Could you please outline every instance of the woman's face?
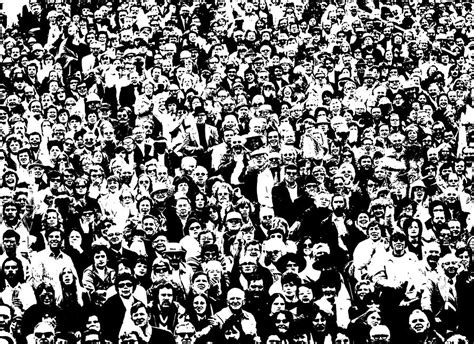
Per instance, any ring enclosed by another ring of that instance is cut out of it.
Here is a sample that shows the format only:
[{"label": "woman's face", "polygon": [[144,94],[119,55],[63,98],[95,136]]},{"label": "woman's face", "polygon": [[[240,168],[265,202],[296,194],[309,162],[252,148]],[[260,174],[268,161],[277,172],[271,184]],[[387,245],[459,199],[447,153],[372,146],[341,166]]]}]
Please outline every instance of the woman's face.
[{"label": "woman's face", "polygon": [[46,216],[46,222],[49,227],[53,227],[57,225],[58,223],[58,216],[56,212],[48,212]]},{"label": "woman's face", "polygon": [[304,303],[307,304],[308,304],[312,301],[314,296],[313,291],[309,288],[305,286],[301,286],[299,289],[298,294],[299,300]]},{"label": "woman's face", "polygon": [[305,256],[310,256],[312,253],[312,249],[313,245],[312,241],[308,239],[303,244],[303,252]]},{"label": "woman's face", "polygon": [[54,293],[51,291],[47,289],[45,289],[40,293],[39,298],[40,302],[44,305],[49,306],[47,305],[52,305],[54,301]]},{"label": "woman's face", "polygon": [[284,299],[281,297],[277,297],[273,302],[271,306],[271,313],[274,314],[280,311],[284,310],[286,305]]},{"label": "woman's face", "polygon": [[367,323],[370,327],[374,327],[375,326],[380,325],[381,321],[381,318],[379,313],[378,312],[374,312],[370,314],[369,314],[367,318]]},{"label": "woman's face", "polygon": [[181,183],[177,185],[177,192],[181,192],[185,194],[187,194],[187,193],[189,189],[189,187],[187,183]]},{"label": "woman's face", "polygon": [[138,209],[140,213],[144,215],[149,214],[149,213],[151,209],[151,205],[149,201],[147,200],[140,202],[140,204],[139,209]]},{"label": "woman's face", "polygon": [[209,212],[209,216],[212,221],[217,221],[218,219],[218,212],[214,209],[210,209]]},{"label": "woman's face", "polygon": [[94,152],[92,159],[92,160],[94,163],[95,164],[101,164],[103,161],[103,156],[101,152]]},{"label": "woman's face", "polygon": [[412,222],[408,228],[408,236],[412,238],[415,238],[419,235],[420,231],[419,227],[417,222]]},{"label": "woman's face", "polygon": [[467,270],[469,269],[470,261],[469,253],[467,251],[463,251],[458,257],[460,260],[461,265]]},{"label": "woman's face", "polygon": [[65,285],[72,285],[74,281],[74,276],[73,272],[69,269],[66,269],[63,273],[62,280]]},{"label": "woman's face", "polygon": [[10,173],[5,177],[5,180],[7,184],[7,185],[11,186],[11,185],[15,184],[16,179],[14,174]]},{"label": "woman's face", "polygon": [[201,316],[204,315],[207,305],[207,303],[205,298],[201,296],[196,296],[193,301],[193,307],[196,313],[197,314]]},{"label": "woman's face", "polygon": [[204,195],[200,194],[198,194],[195,199],[195,203],[196,209],[203,209],[205,207],[206,203]]},{"label": "woman's face", "polygon": [[142,262],[138,262],[135,267],[134,270],[135,275],[139,277],[142,277],[146,275],[147,270],[147,266],[146,264]]},{"label": "woman's face", "polygon": [[[109,192],[115,193],[118,189],[119,183],[115,180],[109,180],[107,184]],[[144,201],[143,203],[145,203]]]},{"label": "woman's face", "polygon": [[81,243],[82,245],[82,238],[78,231],[72,231],[69,236],[69,242],[72,247],[76,242],[80,245]]}]

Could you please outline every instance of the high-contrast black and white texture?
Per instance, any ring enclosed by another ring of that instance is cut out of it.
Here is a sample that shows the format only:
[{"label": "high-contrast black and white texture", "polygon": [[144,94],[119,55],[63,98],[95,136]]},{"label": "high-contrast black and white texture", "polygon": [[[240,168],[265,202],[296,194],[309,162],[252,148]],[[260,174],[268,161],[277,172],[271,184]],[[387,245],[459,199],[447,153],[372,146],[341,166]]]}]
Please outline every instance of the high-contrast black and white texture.
[{"label": "high-contrast black and white texture", "polygon": [[474,265],[472,261],[474,213],[473,163],[474,159],[474,11],[471,2],[379,0],[0,0],[0,342],[15,344],[87,343],[244,344],[406,344],[471,343],[474,339],[471,313],[474,308]]}]

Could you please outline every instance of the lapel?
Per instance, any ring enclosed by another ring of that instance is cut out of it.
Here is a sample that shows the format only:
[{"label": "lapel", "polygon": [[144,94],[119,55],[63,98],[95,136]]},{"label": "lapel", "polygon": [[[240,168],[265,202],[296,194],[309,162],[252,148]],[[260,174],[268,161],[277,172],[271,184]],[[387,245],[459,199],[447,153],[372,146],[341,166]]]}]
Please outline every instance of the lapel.
[{"label": "lapel", "polygon": [[210,141],[210,128],[207,124],[204,126],[205,130],[205,135],[206,143],[209,143]]}]

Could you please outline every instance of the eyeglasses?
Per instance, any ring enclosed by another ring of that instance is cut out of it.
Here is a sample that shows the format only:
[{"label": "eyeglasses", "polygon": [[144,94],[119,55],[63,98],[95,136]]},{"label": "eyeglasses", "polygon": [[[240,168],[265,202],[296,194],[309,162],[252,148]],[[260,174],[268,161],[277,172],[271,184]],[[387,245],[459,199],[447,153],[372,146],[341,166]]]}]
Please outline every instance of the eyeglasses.
[{"label": "eyeglasses", "polygon": [[118,288],[130,288],[134,285],[130,282],[119,282],[118,284]]},{"label": "eyeglasses", "polygon": [[276,319],[276,323],[287,323],[290,322],[286,319]]},{"label": "eyeglasses", "polygon": [[55,334],[52,332],[35,332],[34,334],[36,338],[41,338],[43,337],[50,338]]},{"label": "eyeglasses", "polygon": [[185,338],[185,337],[189,338],[193,337],[195,333],[193,332],[184,332],[180,333],[177,333],[175,334],[181,338]]},{"label": "eyeglasses", "polygon": [[154,272],[159,273],[165,273],[169,270],[165,267],[154,266],[153,269]]}]

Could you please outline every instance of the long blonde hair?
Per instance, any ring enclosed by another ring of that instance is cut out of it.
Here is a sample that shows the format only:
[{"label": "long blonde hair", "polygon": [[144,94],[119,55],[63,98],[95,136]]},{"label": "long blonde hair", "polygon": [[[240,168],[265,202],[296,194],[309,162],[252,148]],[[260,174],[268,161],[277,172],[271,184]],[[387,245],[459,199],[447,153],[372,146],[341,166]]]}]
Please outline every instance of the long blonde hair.
[{"label": "long blonde hair", "polygon": [[57,305],[59,305],[64,301],[63,284],[62,280],[64,273],[68,270],[72,272],[73,276],[73,284],[75,288],[77,303],[82,307],[84,304],[83,296],[83,292],[84,290],[80,284],[78,276],[76,271],[70,267],[66,266],[61,269],[61,270],[59,274],[58,280],[56,283],[56,301]]}]

